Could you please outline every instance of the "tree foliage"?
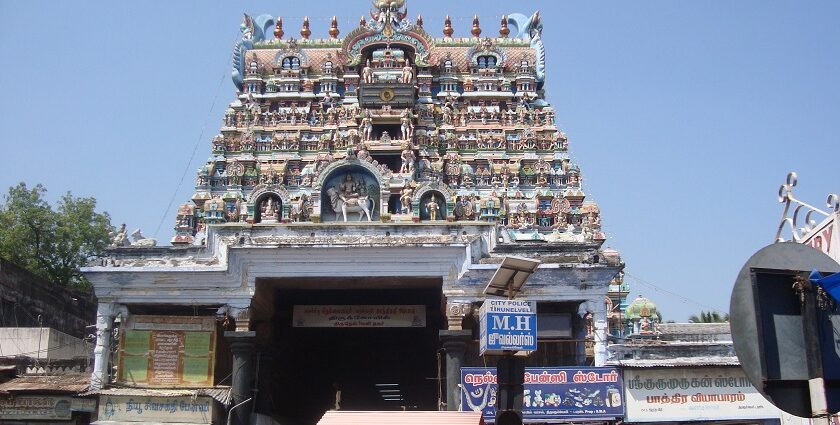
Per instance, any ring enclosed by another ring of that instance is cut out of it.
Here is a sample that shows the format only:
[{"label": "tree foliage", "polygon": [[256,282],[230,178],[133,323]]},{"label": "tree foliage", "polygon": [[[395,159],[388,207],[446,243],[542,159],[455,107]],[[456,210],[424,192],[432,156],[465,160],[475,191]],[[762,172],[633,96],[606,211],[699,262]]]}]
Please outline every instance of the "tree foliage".
[{"label": "tree foliage", "polygon": [[94,198],[75,198],[69,192],[62,196],[54,208],[43,198],[47,190],[40,184],[30,189],[22,182],[10,188],[0,208],[0,256],[52,282],[65,286],[87,287],[87,282],[79,272],[79,268],[95,257],[103,254],[110,241],[109,234],[112,230],[109,214],[95,212],[96,202]]},{"label": "tree foliage", "polygon": [[722,317],[719,312],[713,311],[706,312],[701,310],[700,315],[691,315],[689,318],[689,322],[696,323],[722,323],[729,322],[729,314],[725,313]]}]

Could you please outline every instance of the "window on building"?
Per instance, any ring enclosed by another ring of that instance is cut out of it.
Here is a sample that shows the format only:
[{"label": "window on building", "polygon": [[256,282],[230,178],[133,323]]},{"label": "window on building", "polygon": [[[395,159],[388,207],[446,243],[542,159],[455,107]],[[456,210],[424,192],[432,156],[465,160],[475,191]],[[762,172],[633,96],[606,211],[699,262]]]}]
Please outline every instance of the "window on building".
[{"label": "window on building", "polygon": [[559,338],[570,338],[573,336],[572,329],[572,322],[571,313],[538,313],[537,325],[538,331],[538,338],[544,338],[548,339]]},{"label": "window on building", "polygon": [[288,57],[287,57],[282,60],[281,65],[283,69],[299,69],[300,67],[300,59],[296,57],[292,56]]},{"label": "window on building", "polygon": [[491,55],[484,55],[477,58],[477,62],[478,68],[482,69],[491,68],[495,68],[497,61],[496,57]]}]

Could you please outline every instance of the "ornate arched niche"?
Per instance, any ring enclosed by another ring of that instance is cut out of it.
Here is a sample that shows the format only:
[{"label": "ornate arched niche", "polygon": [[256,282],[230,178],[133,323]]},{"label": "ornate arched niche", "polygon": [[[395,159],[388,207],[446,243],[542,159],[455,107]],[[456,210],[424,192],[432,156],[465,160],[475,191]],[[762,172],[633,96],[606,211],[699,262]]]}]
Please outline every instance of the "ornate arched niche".
[{"label": "ornate arched niche", "polygon": [[[314,191],[319,195],[317,200],[313,200],[313,210],[319,213],[321,222],[344,222],[344,217],[340,206],[343,198],[363,200],[367,197],[370,216],[370,221],[380,221],[382,210],[387,213],[388,191],[387,179],[383,177],[376,167],[366,161],[352,160],[335,161],[320,171]],[[367,221],[367,215],[358,208],[348,208],[347,221]]]},{"label": "ornate arched niche", "polygon": [[439,182],[429,182],[419,186],[415,192],[412,202],[414,206],[413,213],[415,219],[421,221],[427,221],[431,220],[431,215],[429,209],[429,203],[434,199],[439,209],[435,220],[446,220],[451,217],[455,203],[455,197],[456,193],[446,185]]},{"label": "ornate arched niche", "polygon": [[[288,220],[288,211],[290,204],[290,195],[285,187],[278,185],[266,185],[262,184],[255,187],[249,195],[247,199],[248,211],[253,223],[278,223]],[[271,210],[270,214],[273,215],[274,219],[266,218],[266,211]],[[270,199],[271,205],[268,204]]]}]

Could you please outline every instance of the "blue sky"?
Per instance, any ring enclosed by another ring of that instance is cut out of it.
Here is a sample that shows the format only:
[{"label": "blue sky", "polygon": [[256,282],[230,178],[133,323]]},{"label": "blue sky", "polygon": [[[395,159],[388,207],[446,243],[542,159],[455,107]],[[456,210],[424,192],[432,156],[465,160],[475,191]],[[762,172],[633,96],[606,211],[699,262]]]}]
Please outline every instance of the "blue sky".
[{"label": "blue sky", "polygon": [[[840,1],[637,1],[408,1],[410,16],[423,15],[427,31],[440,37],[444,14],[452,15],[456,36],[468,36],[473,14],[479,14],[484,35],[496,34],[501,14],[542,12],[547,50],[547,99],[558,109],[557,120],[569,137],[572,156],[582,167],[586,193],[601,205],[608,245],[621,250],[633,291],[655,299],[666,320],[683,320],[702,309],[728,310],[730,291],[738,270],[753,252],[772,241],[782,210],[775,193],[790,169],[800,173],[796,196],[821,207],[828,192],[840,191],[840,136]],[[243,13],[283,15],[286,37],[297,35],[304,14],[311,18],[313,37],[325,37],[331,15],[338,15],[342,35],[350,31],[370,7],[368,1],[277,2],[253,1],[104,2],[0,1],[0,92],[5,98],[0,104],[1,188],[21,182],[45,184],[53,201],[63,192],[96,197],[115,225],[123,222],[163,241],[171,238],[176,206],[190,199],[196,169],[209,157],[210,139],[218,131],[224,107],[235,95],[229,76],[231,51]]]}]

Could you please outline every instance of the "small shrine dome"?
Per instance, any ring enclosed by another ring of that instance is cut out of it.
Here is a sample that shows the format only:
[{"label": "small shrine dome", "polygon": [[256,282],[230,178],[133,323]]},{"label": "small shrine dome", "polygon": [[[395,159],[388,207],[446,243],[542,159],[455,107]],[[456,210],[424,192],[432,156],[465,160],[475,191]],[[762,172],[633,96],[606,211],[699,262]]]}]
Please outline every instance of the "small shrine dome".
[{"label": "small shrine dome", "polygon": [[633,320],[640,319],[643,317],[650,318],[658,318],[657,309],[656,304],[650,300],[640,295],[630,303],[625,312],[627,319]]}]

